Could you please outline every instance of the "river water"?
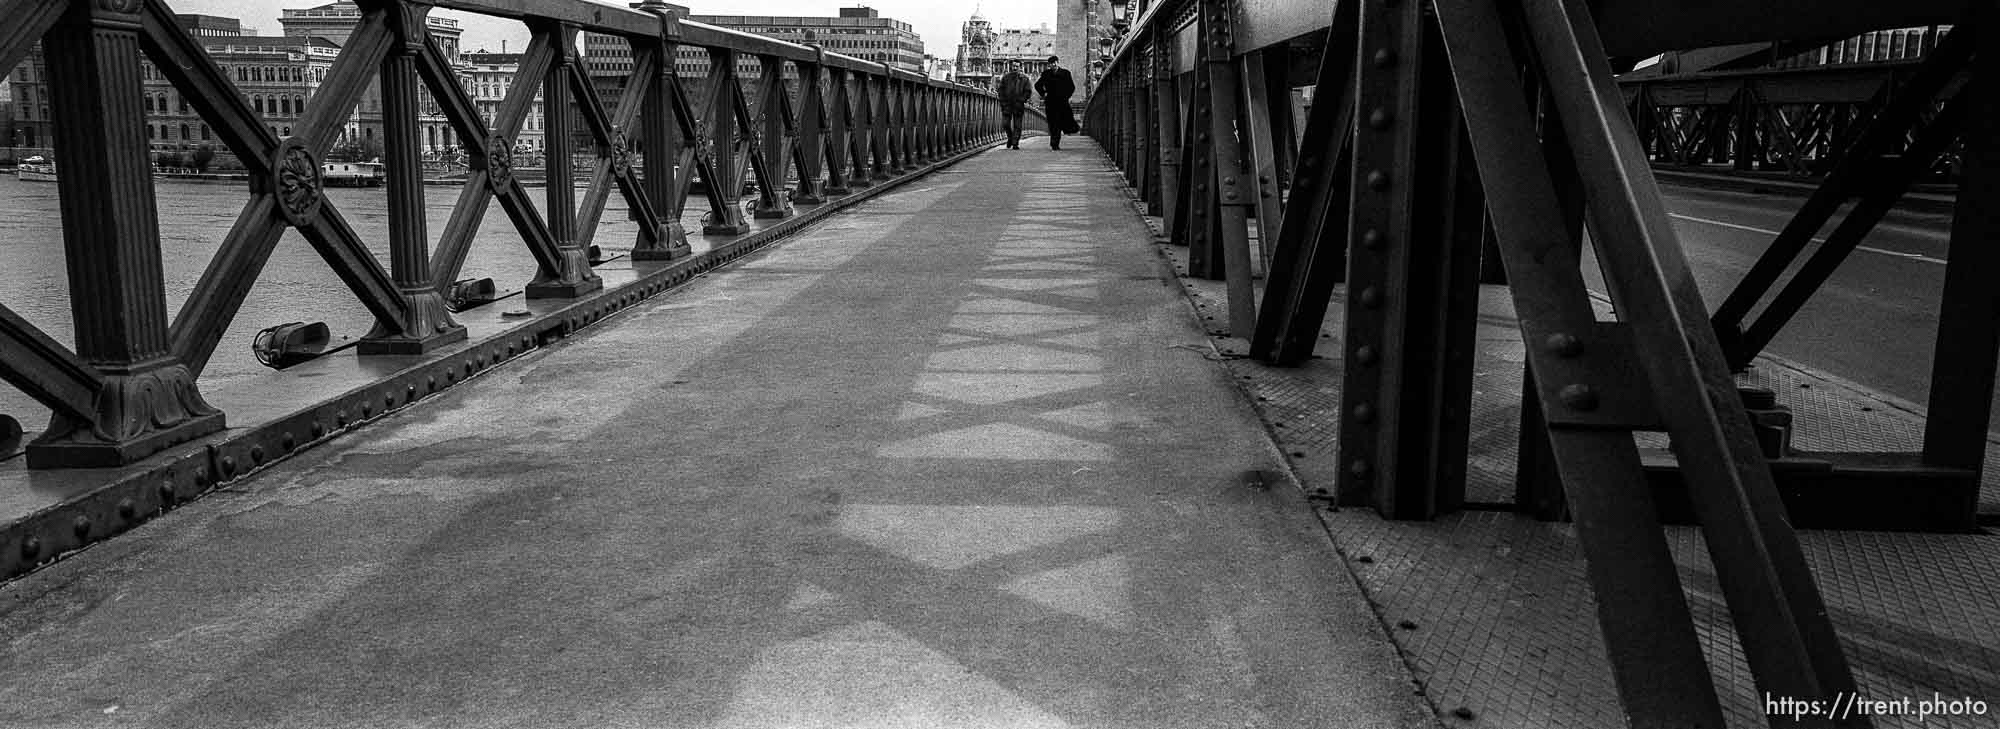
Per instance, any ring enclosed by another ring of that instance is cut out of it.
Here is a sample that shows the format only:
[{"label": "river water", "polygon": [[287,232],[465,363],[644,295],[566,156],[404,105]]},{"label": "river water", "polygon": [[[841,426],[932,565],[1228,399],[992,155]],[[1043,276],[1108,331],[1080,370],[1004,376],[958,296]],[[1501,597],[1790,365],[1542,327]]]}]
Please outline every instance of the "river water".
[{"label": "river water", "polygon": [[[336,340],[365,336],[374,320],[301,235],[291,230],[280,241],[200,379],[204,392],[216,392],[249,375],[266,371],[255,359],[249,344],[256,333],[269,326],[294,321],[326,321]],[[0,174],[0,302],[66,346],[74,341],[57,184],[20,181],[10,174]],[[168,313],[178,313],[251,196],[246,184],[160,180],[156,189]],[[536,274],[535,261],[497,202],[489,206],[460,277],[492,277],[502,290],[518,290]],[[388,270],[388,212],[384,188],[336,188],[327,190],[328,199]],[[595,241],[608,251],[630,248],[637,227],[626,219],[624,203],[613,194]],[[0,383],[0,413],[16,417],[30,431],[40,430],[47,422],[48,410],[6,383]],[[428,237],[435,243],[463,189],[455,186],[426,187]],[[543,190],[529,190],[546,219]]]}]

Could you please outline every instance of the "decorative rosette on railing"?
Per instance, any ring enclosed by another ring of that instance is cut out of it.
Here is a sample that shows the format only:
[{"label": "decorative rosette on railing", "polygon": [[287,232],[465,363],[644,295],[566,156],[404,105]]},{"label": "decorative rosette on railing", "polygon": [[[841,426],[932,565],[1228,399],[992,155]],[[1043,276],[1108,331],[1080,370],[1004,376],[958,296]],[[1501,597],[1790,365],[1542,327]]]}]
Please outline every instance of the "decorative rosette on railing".
[{"label": "decorative rosette on railing", "polygon": [[622,176],[629,174],[632,166],[632,153],[629,138],[624,129],[615,129],[612,134],[611,141],[611,159],[615,174]]},{"label": "decorative rosette on railing", "polygon": [[316,158],[302,140],[295,137],[286,137],[274,150],[272,161],[272,188],[275,192],[280,214],[293,226],[303,227],[310,224],[316,216],[323,200],[322,170]]},{"label": "decorative rosette on railing", "polygon": [[496,134],[488,137],[485,153],[485,168],[488,174],[488,184],[496,189],[504,188],[511,182],[512,144],[506,137]]}]

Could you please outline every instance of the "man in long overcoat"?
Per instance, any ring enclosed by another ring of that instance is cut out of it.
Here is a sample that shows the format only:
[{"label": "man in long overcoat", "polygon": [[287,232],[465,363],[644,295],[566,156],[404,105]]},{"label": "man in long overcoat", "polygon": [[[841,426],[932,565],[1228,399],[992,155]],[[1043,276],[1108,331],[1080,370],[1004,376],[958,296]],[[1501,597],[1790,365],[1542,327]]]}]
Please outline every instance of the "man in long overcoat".
[{"label": "man in long overcoat", "polygon": [[1064,134],[1077,134],[1079,128],[1069,105],[1069,98],[1075,93],[1075,84],[1070,73],[1058,64],[1058,56],[1050,56],[1040,77],[1036,82],[1034,88],[1042,97],[1050,129],[1051,149],[1060,149],[1060,140]]}]

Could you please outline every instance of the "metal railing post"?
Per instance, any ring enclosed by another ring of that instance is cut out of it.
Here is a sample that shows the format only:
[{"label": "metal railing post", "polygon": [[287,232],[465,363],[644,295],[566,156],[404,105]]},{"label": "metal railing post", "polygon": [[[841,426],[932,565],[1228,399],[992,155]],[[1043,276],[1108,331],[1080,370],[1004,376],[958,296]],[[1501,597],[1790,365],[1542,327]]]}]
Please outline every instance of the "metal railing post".
[{"label": "metal railing post", "polygon": [[55,118],[54,135],[64,166],[58,179],[77,359],[98,371],[93,418],[87,420],[58,407],[49,428],[26,449],[30,468],[96,467],[128,464],[168,447],[224,428],[224,416],[204,400],[188,367],[171,353],[157,217],[140,102],[139,39],[141,2],[120,2],[75,2],[45,37],[49,89]]},{"label": "metal railing post", "polygon": [[357,348],[362,355],[416,355],[467,338],[467,330],[452,318],[440,291],[433,285],[421,154],[418,61],[426,43],[428,6],[397,3],[383,3],[396,40],[381,64],[379,76],[383,107],[384,158],[387,163],[391,275],[408,308],[401,328],[380,320]]},{"label": "metal railing post", "polygon": [[681,31],[679,13],[658,0],[651,0],[633,5],[660,17],[661,28],[658,38],[648,43],[660,60],[655,75],[637,81],[647,86],[640,132],[644,150],[645,191],[660,219],[660,228],[665,234],[659,239],[644,241],[630,252],[634,260],[671,260],[689,256],[691,252],[685,228],[680,219],[685,197],[675,173],[675,166],[684,144],[678,133],[673,101],[678,79],[674,63]]},{"label": "metal railing post", "polygon": [[566,23],[550,23],[537,31],[549,33],[554,56],[542,81],[546,157],[546,210],[548,228],[555,238],[560,270],[551,270],[544,265],[525,289],[528,298],[573,298],[603,288],[602,280],[591,270],[586,251],[578,243],[571,152],[572,133],[571,86],[572,67],[578,60],[575,44],[578,28]]}]

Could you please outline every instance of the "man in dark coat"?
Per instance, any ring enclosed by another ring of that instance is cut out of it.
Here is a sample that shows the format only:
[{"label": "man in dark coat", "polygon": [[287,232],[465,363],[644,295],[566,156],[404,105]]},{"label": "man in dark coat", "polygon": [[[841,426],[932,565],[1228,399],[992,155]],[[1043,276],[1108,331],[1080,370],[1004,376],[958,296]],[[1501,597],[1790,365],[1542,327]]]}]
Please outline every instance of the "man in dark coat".
[{"label": "man in dark coat", "polygon": [[1000,80],[997,86],[996,92],[1003,115],[1003,128],[1007,137],[1007,149],[1018,149],[1022,127],[1022,119],[1026,105],[1035,93],[1028,78],[1019,68],[1019,63],[1014,63]]},{"label": "man in dark coat", "polygon": [[1079,129],[1069,104],[1069,98],[1075,91],[1075,85],[1070,73],[1058,65],[1058,56],[1050,56],[1040,77],[1033,87],[1042,97],[1050,129],[1051,149],[1060,149],[1060,140],[1064,133],[1075,134]]}]

